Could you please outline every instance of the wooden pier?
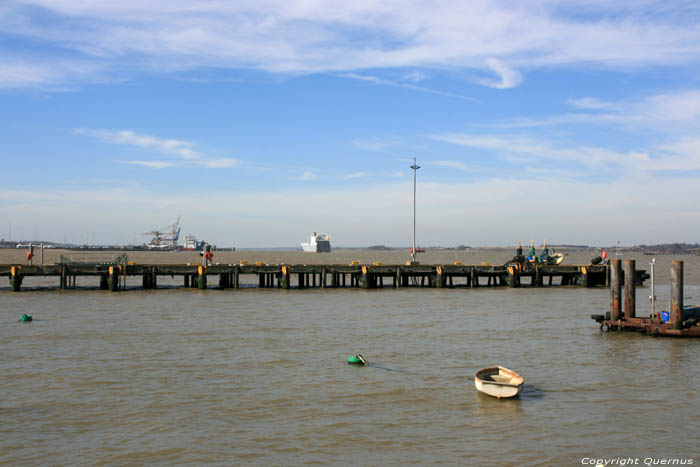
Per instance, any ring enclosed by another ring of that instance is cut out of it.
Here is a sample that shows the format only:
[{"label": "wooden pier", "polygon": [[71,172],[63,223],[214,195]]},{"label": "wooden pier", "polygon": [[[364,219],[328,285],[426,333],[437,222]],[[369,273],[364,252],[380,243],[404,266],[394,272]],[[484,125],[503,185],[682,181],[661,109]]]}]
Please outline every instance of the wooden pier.
[{"label": "wooden pier", "polygon": [[[164,276],[181,277],[183,287],[205,289],[215,284],[221,289],[237,289],[246,287],[290,289],[321,288],[357,288],[361,289],[419,287],[442,288],[575,286],[584,287],[609,286],[611,277],[609,265],[555,265],[514,263],[503,265],[463,265],[459,263],[448,265],[433,265],[413,263],[404,265],[386,265],[379,263],[364,265],[354,263],[347,265],[321,265],[217,264],[210,265],[126,264],[60,264],[43,266],[21,265],[0,265],[0,276],[8,276],[11,291],[19,292],[22,288],[23,280],[30,277],[56,277],[58,281],[57,289],[75,289],[78,278],[99,277],[99,287],[104,290],[116,291],[124,290],[127,280],[140,277],[143,289],[157,289],[158,278]],[[635,281],[629,281],[641,286],[649,276],[643,269],[627,272],[634,275]],[[248,276],[245,285],[241,280],[241,276]]]},{"label": "wooden pier", "polygon": [[624,295],[623,297],[622,280],[623,274],[635,270],[635,260],[625,260],[623,273],[621,266],[621,260],[612,260],[610,264],[610,280],[611,296],[610,311],[603,315],[599,313],[590,317],[600,324],[600,328],[602,332],[619,331],[633,331],[654,336],[700,337],[700,309],[696,307],[683,307],[683,261],[673,261],[671,265],[671,301],[668,319],[665,320],[662,313],[654,313],[648,317],[636,317],[636,283],[631,281],[624,284]]}]

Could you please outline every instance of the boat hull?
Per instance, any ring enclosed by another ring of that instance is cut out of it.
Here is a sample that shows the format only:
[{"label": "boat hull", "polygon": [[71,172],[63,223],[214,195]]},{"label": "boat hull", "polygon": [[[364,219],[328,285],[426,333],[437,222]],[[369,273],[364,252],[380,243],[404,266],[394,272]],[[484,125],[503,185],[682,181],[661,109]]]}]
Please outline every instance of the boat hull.
[{"label": "boat hull", "polygon": [[330,252],[331,248],[330,241],[316,241],[316,243],[302,243],[301,245],[304,252],[312,252],[316,253],[323,252]]},{"label": "boat hull", "polygon": [[475,386],[478,391],[496,398],[509,398],[518,396],[521,393],[524,382],[523,378],[517,373],[504,367],[497,366],[479,369],[475,375]]}]

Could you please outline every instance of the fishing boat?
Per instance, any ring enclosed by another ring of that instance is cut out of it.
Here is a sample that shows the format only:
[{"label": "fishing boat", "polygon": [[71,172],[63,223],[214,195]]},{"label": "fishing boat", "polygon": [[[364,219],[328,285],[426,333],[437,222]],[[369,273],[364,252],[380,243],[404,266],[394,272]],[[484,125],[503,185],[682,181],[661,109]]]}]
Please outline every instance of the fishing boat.
[{"label": "fishing boat", "polygon": [[497,398],[506,398],[518,396],[522,390],[524,380],[518,373],[500,366],[482,368],[475,373],[475,385],[478,391]]}]

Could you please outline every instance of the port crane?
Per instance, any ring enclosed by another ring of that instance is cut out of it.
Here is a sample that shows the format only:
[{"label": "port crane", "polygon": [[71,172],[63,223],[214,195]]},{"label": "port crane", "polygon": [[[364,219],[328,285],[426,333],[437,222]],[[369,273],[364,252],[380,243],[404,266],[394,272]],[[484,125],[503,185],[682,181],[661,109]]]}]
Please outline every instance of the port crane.
[{"label": "port crane", "polygon": [[152,235],[153,237],[151,241],[145,247],[149,249],[172,250],[175,250],[177,246],[177,242],[179,238],[180,230],[179,222],[181,216],[178,216],[176,222],[161,229],[143,233],[143,235]]}]

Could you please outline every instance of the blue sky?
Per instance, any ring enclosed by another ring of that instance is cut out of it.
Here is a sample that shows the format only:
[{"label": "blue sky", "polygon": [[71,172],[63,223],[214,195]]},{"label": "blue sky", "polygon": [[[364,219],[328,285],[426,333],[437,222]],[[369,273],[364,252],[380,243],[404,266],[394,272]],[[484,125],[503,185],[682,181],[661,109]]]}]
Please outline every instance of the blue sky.
[{"label": "blue sky", "polygon": [[88,243],[134,243],[150,239],[140,233],[169,225],[181,214],[182,230],[221,246],[254,247],[295,246],[313,231],[328,232],[337,246],[410,245],[412,232],[412,157],[418,160],[417,236],[419,245],[514,245],[517,240],[600,245],[698,241],[700,226],[700,3],[688,1],[529,1],[525,2],[459,1],[152,1],[7,0],[0,5],[0,237]]}]

